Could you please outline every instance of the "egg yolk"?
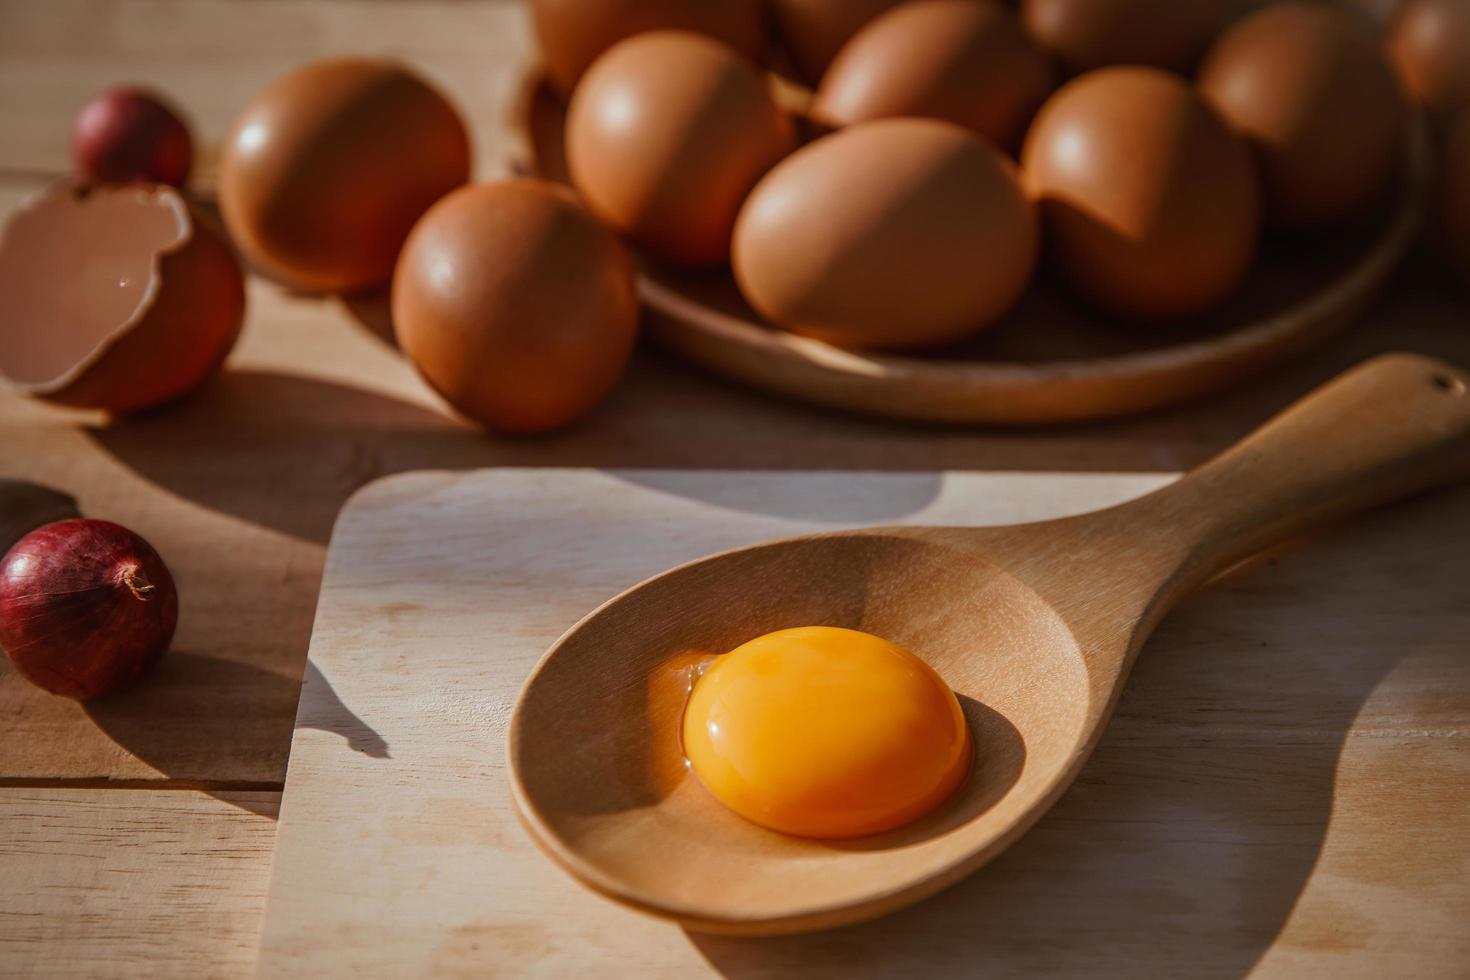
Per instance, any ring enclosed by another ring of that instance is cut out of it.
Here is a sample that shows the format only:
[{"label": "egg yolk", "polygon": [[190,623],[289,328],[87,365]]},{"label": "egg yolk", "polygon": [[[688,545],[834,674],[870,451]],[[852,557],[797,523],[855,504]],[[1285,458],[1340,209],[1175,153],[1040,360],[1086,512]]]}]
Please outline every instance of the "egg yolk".
[{"label": "egg yolk", "polygon": [[913,821],[936,808],[962,783],[970,768],[970,737],[958,700],[935,671],[909,651],[871,634],[833,627],[803,627],[765,634],[714,660],[694,686],[685,710],[682,732],[684,753],[700,782],[727,807],[755,823],[789,834],[817,838],[845,838],[882,832]]}]

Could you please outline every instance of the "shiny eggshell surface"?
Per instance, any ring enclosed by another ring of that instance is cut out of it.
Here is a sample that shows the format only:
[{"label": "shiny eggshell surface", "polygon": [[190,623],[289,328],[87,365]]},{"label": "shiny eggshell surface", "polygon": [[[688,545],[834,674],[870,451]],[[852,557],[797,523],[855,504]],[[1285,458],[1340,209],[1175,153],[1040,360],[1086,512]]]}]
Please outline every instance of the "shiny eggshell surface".
[{"label": "shiny eggshell surface", "polygon": [[1123,318],[1146,320],[1171,319],[1201,312],[1225,296],[1243,277],[1254,258],[1261,220],[1259,177],[1247,143],[1233,135],[1183,80],[1159,69],[1120,66],[1087,73],[1064,86],[1043,106],[1027,136],[1021,163],[1028,188],[1040,204],[1051,254],[1070,285],[1100,308]]},{"label": "shiny eggshell surface", "polygon": [[1435,113],[1448,113],[1470,104],[1470,0],[1406,0],[1393,16],[1388,33],[1388,53],[1405,89],[1416,101]]},{"label": "shiny eggshell surface", "polygon": [[1057,58],[1069,73],[1078,73],[1105,66],[1125,64],[1155,66],[1182,72],[1190,71],[1223,21],[1224,0],[1021,0],[1021,16],[1026,29],[1037,44]]},{"label": "shiny eggshell surface", "polygon": [[1199,72],[1199,90],[1233,128],[1251,141],[1260,160],[1267,202],[1267,221],[1278,228],[1314,229],[1351,217],[1373,203],[1391,180],[1400,154],[1407,111],[1403,96],[1372,32],[1355,12],[1316,2],[1288,2],[1267,7],[1237,23],[1214,44]]},{"label": "shiny eggshell surface", "polygon": [[764,73],[724,44],[683,31],[641,34],[613,47],[590,68],[571,101],[566,122],[566,152],[572,182],[591,211],[665,262],[691,267],[725,262],[735,217],[747,193],[765,171],[795,147],[794,122],[774,102]]},{"label": "shiny eggshell surface", "polygon": [[405,68],[390,60],[342,58],[313,62],[274,81],[247,106],[228,137],[220,167],[219,204],[230,235],[251,262],[268,273],[303,289],[344,292],[387,282],[402,243],[416,221],[435,201],[469,179],[471,159],[469,140],[459,115],[443,96]]},{"label": "shiny eggshell surface", "polygon": [[895,8],[867,24],[844,46],[822,79],[811,113],[818,122],[835,127],[871,119],[898,116],[916,116],[949,120],[1004,148],[1016,149],[1032,115],[1051,91],[1052,69],[1048,58],[1029,42],[1013,13],[992,0],[924,0]]},{"label": "shiny eggshell surface", "polygon": [[1445,257],[1463,284],[1470,289],[1470,106],[1460,112],[1450,126],[1441,156],[1439,196],[1437,203],[1438,234]]},{"label": "shiny eggshell surface", "polygon": [[513,180],[472,185],[454,192],[434,206],[415,227],[404,248],[393,279],[392,310],[398,343],[432,387],[464,415],[491,429],[513,433],[535,433],[562,427],[585,414],[605,398],[625,369],[636,335],[638,307],[632,259],[617,236],[594,221],[563,187],[538,180]]},{"label": "shiny eggshell surface", "polygon": [[860,28],[882,13],[900,4],[903,0],[769,0],[778,34],[799,71],[811,82],[816,83],[840,49]]},{"label": "shiny eggshell surface", "polygon": [[1021,188],[1013,164],[1001,153],[956,125],[933,120],[893,119],[860,123],[814,141],[774,168],[753,191],[739,216],[732,254],[735,277],[744,296],[759,313],[781,326],[843,347],[899,350],[939,345],[972,334],[1003,314],[1022,293],[1033,271],[1038,247],[1037,218]]},{"label": "shiny eggshell surface", "polygon": [[679,30],[703,34],[725,42],[753,60],[760,56],[765,40],[761,0],[533,0],[532,19],[545,70],[557,88],[569,94],[587,67],[612,45],[636,34],[660,30]]}]

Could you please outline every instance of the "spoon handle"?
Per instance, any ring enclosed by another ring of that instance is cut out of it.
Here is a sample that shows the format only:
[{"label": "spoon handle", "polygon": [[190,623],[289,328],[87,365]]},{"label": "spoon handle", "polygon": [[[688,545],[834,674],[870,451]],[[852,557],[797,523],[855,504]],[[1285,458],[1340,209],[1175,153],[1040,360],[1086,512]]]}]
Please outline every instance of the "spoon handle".
[{"label": "spoon handle", "polygon": [[1305,396],[1236,445],[1168,487],[1117,509],[1118,531],[1158,546],[1174,567],[1173,586],[1186,590],[1255,552],[1311,526],[1470,476],[1470,373],[1429,357],[1401,353],[1379,356],[1347,372]]}]

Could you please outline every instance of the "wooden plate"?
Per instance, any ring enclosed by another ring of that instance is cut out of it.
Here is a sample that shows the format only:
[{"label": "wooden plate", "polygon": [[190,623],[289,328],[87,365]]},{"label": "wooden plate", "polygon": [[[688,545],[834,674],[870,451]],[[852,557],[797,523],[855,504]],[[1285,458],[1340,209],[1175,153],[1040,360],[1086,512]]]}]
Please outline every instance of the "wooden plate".
[{"label": "wooden plate", "polygon": [[[658,342],[711,371],[763,389],[821,405],[904,419],[980,424],[1044,424],[1104,418],[1145,411],[1211,393],[1248,379],[1328,338],[1360,312],[1395,269],[1415,239],[1426,208],[1431,162],[1427,130],[1417,118],[1407,135],[1401,181],[1381,208],[1351,228],[1267,243],[1246,282],[1219,309],[1188,323],[1146,329],[1114,323],[1081,305],[1044,276],[1002,322],[961,345],[926,356],[898,356],[848,351],[764,324],[739,295],[728,270],[694,273],[643,261],[640,282],[647,330]],[[512,165],[520,172],[567,180],[562,141],[565,106],[538,75],[531,75],[516,106],[513,127],[522,137]]]}]

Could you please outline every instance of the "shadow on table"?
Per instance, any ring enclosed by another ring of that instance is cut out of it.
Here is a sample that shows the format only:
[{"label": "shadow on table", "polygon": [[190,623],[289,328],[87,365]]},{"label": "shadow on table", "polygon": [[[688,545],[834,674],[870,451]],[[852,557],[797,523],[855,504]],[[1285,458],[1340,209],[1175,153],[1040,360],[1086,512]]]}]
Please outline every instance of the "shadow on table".
[{"label": "shadow on table", "polygon": [[[569,430],[537,438],[506,438],[483,433],[443,409],[336,382],[256,370],[228,370],[190,400],[88,430],[101,447],[150,481],[211,508],[308,540],[325,543],[339,507],[355,489],[377,477],[423,468],[459,470],[493,466],[572,466],[611,469],[913,471],[941,470],[1151,472],[1184,470],[1208,457],[1323,380],[1384,349],[1420,350],[1470,364],[1470,332],[1464,331],[1462,295],[1413,275],[1391,292],[1395,322],[1379,322],[1381,303],[1366,312],[1362,326],[1350,329],[1305,360],[1205,402],[1139,418],[1038,429],[971,429],[870,419],[789,402],[734,385],[654,351],[641,349],[608,403]],[[392,324],[384,295],[370,294],[340,300],[356,328],[391,346]]]},{"label": "shadow on table", "polygon": [[[759,405],[748,426],[731,427],[708,441],[688,435],[688,398],[678,388],[699,386],[699,381],[650,356],[635,363],[628,391],[616,393],[609,411],[562,432],[531,440],[488,435],[449,415],[372,391],[304,377],[247,370],[227,372],[190,400],[168,408],[120,419],[87,431],[97,444],[149,480],[189,500],[305,540],[326,543],[339,508],[356,489],[378,477],[418,469],[464,470],[500,466],[695,469],[821,469],[824,453],[843,457],[849,469],[918,471],[931,468],[946,436],[930,436],[923,452],[883,446],[874,438],[880,429],[904,431],[906,426],[809,414],[810,440],[771,440],[766,434],[774,423],[764,416],[797,411],[744,393],[731,394]],[[867,502],[851,520],[898,518],[928,504],[938,489],[938,480],[929,475],[890,502]],[[664,491],[698,495],[698,484],[670,476]],[[773,504],[776,516],[809,517],[810,501],[799,508]],[[714,407],[710,412],[738,419],[752,413]],[[962,465],[958,446],[946,455],[951,465]],[[641,402],[631,410],[618,410],[629,399]]]},{"label": "shadow on table", "polygon": [[[1427,497],[1243,567],[1190,601],[1164,623],[1139,660],[1110,727],[1076,785],[1035,828],[994,862],[942,894],[892,916],[862,925],[805,936],[757,939],[688,934],[687,939],[718,972],[739,980],[784,976],[943,977],[1245,976],[1272,944],[1297,906],[1322,849],[1332,811],[1338,763],[1350,727],[1374,728],[1373,691],[1398,664],[1419,654],[1459,663],[1448,653],[1470,627],[1470,608],[1427,580],[1463,581],[1470,576],[1470,554],[1450,540],[1412,558],[1380,563],[1410,525],[1470,526],[1470,491]],[[1323,908],[1315,913],[1343,954],[1368,945],[1374,928]],[[1417,594],[1414,615],[1385,616],[1387,604]],[[1291,602],[1289,613],[1271,614],[1265,595]],[[1385,847],[1393,847],[1394,827],[1383,826]],[[1470,687],[1470,660],[1463,661],[1464,686]],[[1336,581],[1342,589],[1321,591],[1321,583]]]},{"label": "shadow on table", "polygon": [[46,524],[81,516],[75,499],[70,495],[48,486],[24,480],[0,479],[0,556],[4,555],[21,537]]},{"label": "shadow on table", "polygon": [[493,448],[455,420],[415,405],[364,390],[303,377],[246,370],[226,372],[189,400],[154,411],[118,419],[87,432],[102,448],[151,481],[184,498],[301,539],[325,543],[340,504],[361,485],[396,468],[386,447],[395,447],[410,459],[454,458],[474,465],[489,465],[494,459]]},{"label": "shadow on table", "polygon": [[[918,513],[935,501],[943,487],[943,475],[933,472],[884,473],[860,482],[841,472],[824,471],[813,474],[798,484],[776,480],[767,483],[760,496],[758,514],[837,527],[891,523]],[[668,469],[605,470],[615,479],[673,497],[690,499],[729,510],[751,512],[751,487],[737,479],[712,481],[706,473]]]},{"label": "shadow on table", "polygon": [[387,346],[397,351],[398,347],[391,311],[390,294],[387,290],[379,290],[338,297],[341,307],[356,323]]},{"label": "shadow on table", "polygon": [[[82,705],[86,713],[114,742],[173,781],[186,784],[197,783],[202,791],[253,812],[274,814],[274,804],[266,811],[255,809],[242,791],[279,789],[276,784],[222,784],[212,777],[219,772],[266,769],[284,770],[288,746],[282,741],[279,760],[244,759],[231,756],[258,744],[258,740],[238,740],[231,735],[245,727],[262,725],[263,715],[293,713],[301,680],[235,661],[184,651],[170,651],[147,678],[133,687]],[[373,758],[387,758],[388,744],[340,702],[336,700],[335,727],[355,750]],[[304,684],[313,688],[314,697],[337,700],[325,678],[308,661]],[[291,718],[282,716],[276,724],[289,731]],[[212,710],[201,717],[198,707],[207,702]]]}]

